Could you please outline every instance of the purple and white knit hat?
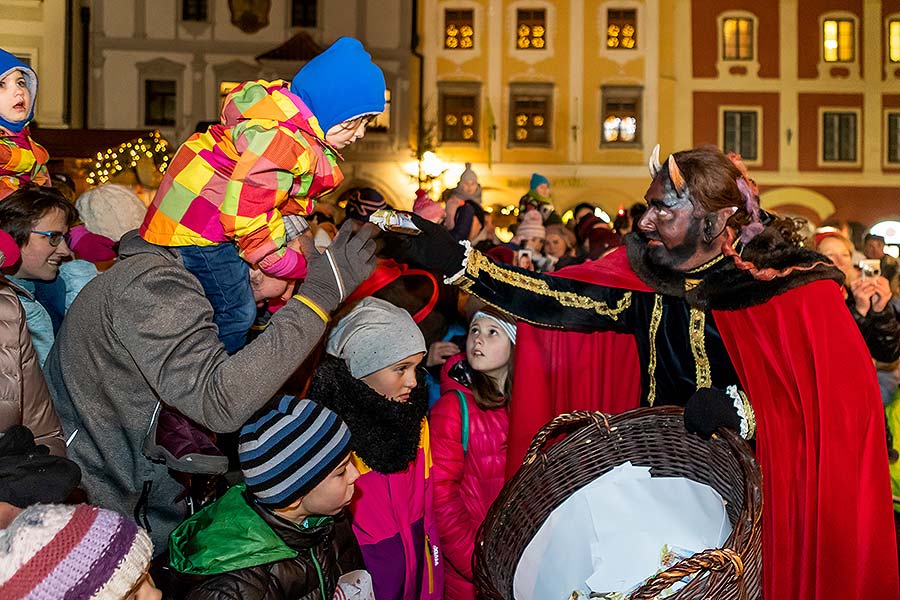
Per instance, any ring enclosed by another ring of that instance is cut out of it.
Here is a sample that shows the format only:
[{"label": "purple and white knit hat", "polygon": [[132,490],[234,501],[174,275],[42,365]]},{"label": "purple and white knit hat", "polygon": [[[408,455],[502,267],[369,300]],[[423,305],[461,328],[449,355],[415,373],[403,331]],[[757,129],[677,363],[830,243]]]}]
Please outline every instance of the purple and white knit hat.
[{"label": "purple and white knit hat", "polygon": [[101,600],[120,600],[128,594],[148,569],[153,547],[148,535],[133,522],[115,512],[86,505],[48,505],[36,504],[24,510],[0,534],[0,599],[54,600],[62,598]]}]

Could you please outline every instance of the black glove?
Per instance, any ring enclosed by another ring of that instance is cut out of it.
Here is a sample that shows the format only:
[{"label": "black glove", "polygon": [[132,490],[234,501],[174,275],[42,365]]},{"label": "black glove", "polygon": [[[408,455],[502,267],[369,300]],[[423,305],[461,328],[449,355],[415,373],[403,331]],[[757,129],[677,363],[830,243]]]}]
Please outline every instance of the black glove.
[{"label": "black glove", "polygon": [[742,420],[734,405],[734,399],[724,391],[713,388],[701,388],[692,395],[685,406],[684,417],[685,426],[687,430],[708,439],[720,427],[730,428],[740,433]]},{"label": "black glove", "polygon": [[0,434],[0,500],[24,508],[35,503],[62,503],[78,485],[81,479],[81,472],[78,466],[67,458],[50,455],[47,446],[36,445],[32,432],[24,426],[15,425]]},{"label": "black glove", "polygon": [[[375,267],[376,261],[375,255],[376,245],[374,238],[379,232],[378,228],[370,224],[363,225],[356,233],[352,233],[353,219],[348,219],[342,226],[332,243],[323,254],[312,253],[306,257],[308,262],[306,278],[298,289],[298,293],[311,300],[322,309],[330,313],[357,288],[360,283],[367,279]],[[329,255],[334,263],[333,267]]]},{"label": "black glove", "polygon": [[385,237],[390,239],[389,245],[398,260],[405,262],[412,262],[428,270],[436,270],[448,276],[454,275],[462,269],[465,256],[465,248],[457,242],[443,226],[429,221],[417,215],[410,213],[413,222],[423,232],[418,235],[402,234],[388,231],[384,233]]}]

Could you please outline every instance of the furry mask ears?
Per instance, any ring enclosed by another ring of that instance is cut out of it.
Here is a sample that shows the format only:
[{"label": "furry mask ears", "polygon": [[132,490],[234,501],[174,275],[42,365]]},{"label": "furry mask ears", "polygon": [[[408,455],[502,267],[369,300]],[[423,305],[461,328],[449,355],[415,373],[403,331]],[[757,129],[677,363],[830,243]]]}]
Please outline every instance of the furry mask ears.
[{"label": "furry mask ears", "polygon": [[[685,190],[686,184],[673,155],[669,155],[667,162],[669,177],[673,185],[678,196],[682,196]],[[650,174],[653,179],[658,175],[662,168],[659,158],[660,147],[658,143],[654,148],[651,154],[648,165]]]}]

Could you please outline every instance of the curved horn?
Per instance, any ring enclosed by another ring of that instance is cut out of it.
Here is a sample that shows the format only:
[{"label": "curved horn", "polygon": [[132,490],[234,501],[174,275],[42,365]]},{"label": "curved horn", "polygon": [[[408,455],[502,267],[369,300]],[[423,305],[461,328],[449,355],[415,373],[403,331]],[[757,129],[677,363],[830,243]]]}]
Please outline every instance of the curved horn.
[{"label": "curved horn", "polygon": [[669,155],[667,163],[669,177],[673,185],[678,196],[682,195],[686,186],[685,181],[675,160],[674,155]]},{"label": "curved horn", "polygon": [[654,148],[651,154],[648,165],[651,178],[655,178],[661,169],[661,164],[659,160],[660,145],[658,143]]}]

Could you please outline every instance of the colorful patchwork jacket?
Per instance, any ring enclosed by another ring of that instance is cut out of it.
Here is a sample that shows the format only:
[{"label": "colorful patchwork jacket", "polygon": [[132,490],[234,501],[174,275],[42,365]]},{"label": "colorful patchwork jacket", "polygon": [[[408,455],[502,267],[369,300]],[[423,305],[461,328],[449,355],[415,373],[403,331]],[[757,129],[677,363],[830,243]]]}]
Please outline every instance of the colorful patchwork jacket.
[{"label": "colorful patchwork jacket", "polygon": [[0,127],[0,201],[27,182],[43,186],[50,186],[49,174],[46,165],[49,155],[45,149],[30,138],[30,133],[27,126],[17,133]]},{"label": "colorful patchwork jacket", "polygon": [[298,97],[290,92],[288,82],[278,80],[270,82],[260,80],[242,83],[226,97],[219,123],[204,132],[195,134],[182,145],[173,158],[140,229],[140,235],[148,242],[164,246],[208,246],[234,240],[244,261],[258,264],[267,273],[290,278],[300,266],[305,272],[305,261],[299,253],[286,247],[283,214],[306,215],[312,210],[313,199],[339,186],[343,177],[336,163],[336,152],[327,145],[317,119]]}]

